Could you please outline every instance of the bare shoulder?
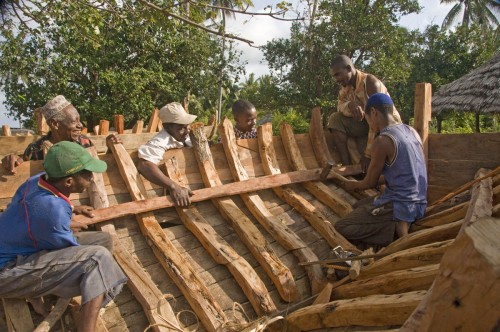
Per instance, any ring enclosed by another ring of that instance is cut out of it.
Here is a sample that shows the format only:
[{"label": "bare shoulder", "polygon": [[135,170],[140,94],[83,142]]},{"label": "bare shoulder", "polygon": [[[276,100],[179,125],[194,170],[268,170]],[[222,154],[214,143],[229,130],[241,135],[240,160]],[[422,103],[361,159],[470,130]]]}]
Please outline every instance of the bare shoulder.
[{"label": "bare shoulder", "polygon": [[367,94],[370,95],[377,93],[384,92],[386,91],[385,85],[375,76],[371,74],[367,74],[366,80],[366,84]]}]

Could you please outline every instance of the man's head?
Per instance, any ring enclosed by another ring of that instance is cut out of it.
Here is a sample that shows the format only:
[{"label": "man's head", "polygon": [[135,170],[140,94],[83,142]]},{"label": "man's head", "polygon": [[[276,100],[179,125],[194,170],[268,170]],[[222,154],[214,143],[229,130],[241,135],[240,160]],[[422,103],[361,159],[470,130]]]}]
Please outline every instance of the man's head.
[{"label": "man's head", "polygon": [[162,122],[165,129],[174,139],[180,142],[184,142],[189,136],[189,125],[196,119],[197,115],[188,114],[180,103],[173,102],[166,105],[160,109],[159,113],[159,117]]},{"label": "man's head", "polygon": [[370,127],[374,127],[376,120],[375,118],[386,119],[390,115],[392,115],[394,104],[392,100],[389,95],[382,93],[376,93],[369,97],[365,107],[365,115],[368,123]]},{"label": "man's head", "polygon": [[56,141],[77,141],[80,137],[83,126],[80,120],[80,115],[74,106],[63,96],[59,95],[48,102],[42,108],[42,112],[51,130],[53,137]]},{"label": "man's head", "polygon": [[331,76],[335,79],[337,83],[345,87],[350,84],[352,85],[356,82],[352,82],[355,73],[355,69],[352,62],[350,58],[344,55],[337,55],[331,62],[330,68],[330,72]]},{"label": "man's head", "polygon": [[257,114],[256,110],[253,104],[246,100],[238,100],[232,105],[232,110],[235,121],[236,128],[241,131],[245,133],[250,131],[254,128],[256,124]]},{"label": "man's head", "polygon": [[69,193],[81,192],[90,185],[92,178],[93,172],[100,173],[105,172],[107,168],[106,163],[91,156],[88,151],[78,144],[66,141],[62,141],[53,145],[48,151],[45,157],[43,165],[46,172],[48,181],[52,183],[60,183],[63,189]]}]

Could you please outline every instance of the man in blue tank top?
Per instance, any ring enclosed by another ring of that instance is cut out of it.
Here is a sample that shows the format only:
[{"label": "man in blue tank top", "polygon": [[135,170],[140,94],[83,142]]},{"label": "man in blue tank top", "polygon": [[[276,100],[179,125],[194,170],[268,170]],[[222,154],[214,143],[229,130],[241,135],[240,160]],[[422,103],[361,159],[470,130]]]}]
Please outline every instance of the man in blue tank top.
[{"label": "man in blue tank top", "polygon": [[424,154],[421,140],[417,132],[410,126],[397,122],[392,115],[393,103],[389,95],[378,93],[371,96],[368,100],[365,108],[366,118],[371,130],[379,133],[372,146],[372,159],[365,178],[361,181],[350,180],[344,183],[347,190],[361,190],[375,187],[379,184],[385,184],[385,190],[379,197],[366,199],[357,203],[353,212],[336,223],[335,227],[343,236],[354,244],[363,247],[367,246],[378,247],[385,246],[394,241],[396,235],[400,237],[408,234],[409,227],[412,222],[423,217],[426,207],[427,174]]}]

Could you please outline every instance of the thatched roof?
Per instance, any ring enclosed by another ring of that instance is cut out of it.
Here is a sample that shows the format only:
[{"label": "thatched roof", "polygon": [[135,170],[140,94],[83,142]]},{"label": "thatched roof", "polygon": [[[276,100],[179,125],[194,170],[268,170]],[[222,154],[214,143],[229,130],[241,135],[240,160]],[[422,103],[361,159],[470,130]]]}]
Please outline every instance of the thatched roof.
[{"label": "thatched roof", "polygon": [[442,86],[435,94],[432,99],[432,109],[433,113],[437,113],[447,110],[452,110],[466,112],[479,112],[481,113],[500,112],[500,50],[493,58],[481,66],[460,78],[448,84]]}]

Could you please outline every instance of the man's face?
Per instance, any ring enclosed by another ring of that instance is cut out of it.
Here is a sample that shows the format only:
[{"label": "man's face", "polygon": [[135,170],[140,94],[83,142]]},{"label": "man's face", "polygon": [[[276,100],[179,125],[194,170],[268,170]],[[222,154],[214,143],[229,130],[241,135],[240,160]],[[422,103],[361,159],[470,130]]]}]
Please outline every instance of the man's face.
[{"label": "man's face", "polygon": [[235,116],[235,122],[236,126],[240,131],[244,132],[248,132],[252,130],[255,126],[256,125],[257,113],[255,108],[250,108],[252,109],[247,109],[243,112],[240,113]]},{"label": "man's face", "polygon": [[73,180],[72,184],[70,188],[71,193],[82,193],[85,189],[89,187],[93,178],[93,172],[86,170],[84,170],[80,172],[73,176],[72,175]]},{"label": "man's face", "polygon": [[83,128],[83,124],[80,122],[80,118],[79,114],[73,106],[69,106],[62,111],[65,115],[64,120],[57,122],[57,126],[56,130],[60,138],[64,141],[72,141],[74,142],[78,140],[81,135],[81,132]]},{"label": "man's face", "polygon": [[330,73],[332,77],[336,80],[336,82],[344,87],[348,85],[351,80],[352,77],[351,68],[350,66],[334,66],[330,68]]},{"label": "man's face", "polygon": [[171,123],[169,124],[164,124],[168,133],[176,140],[180,142],[185,142],[188,137],[189,137],[190,129],[190,125],[188,124],[189,125],[175,124]]}]

